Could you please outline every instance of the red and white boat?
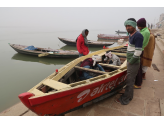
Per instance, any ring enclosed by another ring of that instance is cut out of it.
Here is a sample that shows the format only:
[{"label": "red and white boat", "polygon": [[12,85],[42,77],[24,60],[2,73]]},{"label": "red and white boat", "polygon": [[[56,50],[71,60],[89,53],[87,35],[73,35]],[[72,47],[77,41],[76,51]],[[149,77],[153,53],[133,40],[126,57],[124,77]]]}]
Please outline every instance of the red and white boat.
[{"label": "red and white boat", "polygon": [[98,37],[97,35],[98,39],[109,40],[116,40],[121,39],[128,40],[129,36],[124,36],[118,35],[104,34],[98,34]]},{"label": "red and white boat", "polygon": [[[94,55],[98,55],[104,57],[105,52],[111,50],[113,50],[111,51],[123,49],[126,47],[122,46],[117,46],[119,47],[115,47],[107,49],[100,50],[87,55],[76,59],[69,63],[64,66],[57,71],[53,73],[35,86],[27,92],[23,93],[18,96],[21,101],[25,106],[38,115],[44,116],[45,115],[51,116],[58,115],[62,115],[79,108],[85,107],[93,103],[95,103],[99,101],[109,97],[114,94],[115,94],[125,85],[125,81],[127,74],[126,57],[126,53],[112,52],[113,53],[120,57],[121,62],[122,62],[121,66],[110,65],[110,64],[99,63],[105,70],[107,72],[80,67],[81,62],[87,58],[89,58],[93,56]],[[78,72],[80,71],[85,71],[93,73],[97,76],[94,77],[86,80],[81,81],[79,80],[79,76]]]}]

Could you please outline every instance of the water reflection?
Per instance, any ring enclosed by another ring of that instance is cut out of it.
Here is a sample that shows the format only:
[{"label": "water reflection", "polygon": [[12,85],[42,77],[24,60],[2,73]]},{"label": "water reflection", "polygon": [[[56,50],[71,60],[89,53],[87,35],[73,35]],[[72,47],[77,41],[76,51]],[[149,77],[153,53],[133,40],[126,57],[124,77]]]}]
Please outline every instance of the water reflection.
[{"label": "water reflection", "polygon": [[47,58],[43,57],[39,57],[27,55],[18,53],[16,53],[16,55],[15,53],[11,59],[14,60],[18,60],[28,62],[37,62],[47,65],[52,65],[50,64],[59,65],[64,65],[72,61],[73,60],[75,59],[73,58],[51,58],[45,57]]}]

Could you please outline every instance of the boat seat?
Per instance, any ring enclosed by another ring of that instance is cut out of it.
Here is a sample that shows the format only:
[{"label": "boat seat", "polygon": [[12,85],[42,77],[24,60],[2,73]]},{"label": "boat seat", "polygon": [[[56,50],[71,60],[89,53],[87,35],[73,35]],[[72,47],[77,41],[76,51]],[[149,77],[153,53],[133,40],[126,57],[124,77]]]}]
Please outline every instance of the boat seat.
[{"label": "boat seat", "polygon": [[33,94],[39,96],[37,95],[42,95],[45,94],[41,91],[37,89],[33,89],[32,92]]},{"label": "boat seat", "polygon": [[110,72],[106,72],[92,69],[85,68],[83,67],[76,66],[74,67],[76,70],[87,71],[100,74],[108,74]]},{"label": "boat seat", "polygon": [[51,79],[47,79],[43,82],[43,86],[44,85],[48,86],[56,90],[61,90],[62,89],[68,88],[72,87],[68,85],[61,82],[56,81]]},{"label": "boat seat", "polygon": [[117,66],[109,64],[99,63],[101,66],[110,68],[114,69],[118,69],[122,67],[118,66]]}]

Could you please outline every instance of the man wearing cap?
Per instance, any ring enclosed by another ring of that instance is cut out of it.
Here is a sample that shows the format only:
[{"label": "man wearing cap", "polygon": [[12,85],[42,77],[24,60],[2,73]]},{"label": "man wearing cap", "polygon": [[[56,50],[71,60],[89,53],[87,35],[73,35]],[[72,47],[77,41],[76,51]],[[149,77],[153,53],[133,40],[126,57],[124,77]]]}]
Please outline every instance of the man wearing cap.
[{"label": "man wearing cap", "polygon": [[137,21],[137,26],[140,31],[140,32],[143,36],[144,40],[143,41],[142,51],[140,61],[140,67],[137,75],[136,78],[134,86],[135,89],[140,89],[141,87],[142,82],[143,70],[141,70],[146,68],[143,66],[142,66],[141,60],[142,62],[141,58],[142,58],[144,53],[144,49],[147,45],[149,41],[150,36],[150,32],[148,28],[146,26],[146,22],[145,18],[142,18]]},{"label": "man wearing cap", "polygon": [[144,48],[144,52],[142,58],[141,56],[142,66],[142,79],[145,80],[146,79],[146,75],[145,77],[148,67],[151,67],[151,65],[154,53],[155,45],[155,38],[154,34],[151,33],[150,28],[149,30],[150,34],[150,38],[148,43],[146,47]]},{"label": "man wearing cap", "polygon": [[128,33],[130,33],[129,37],[129,41],[127,51],[127,74],[126,85],[125,92],[119,97],[121,98],[114,100],[118,103],[125,105],[129,104],[129,103],[133,98],[133,86],[135,82],[136,75],[137,75],[140,64],[140,56],[142,52],[143,37],[141,33],[137,31],[136,32],[136,28],[137,24],[135,19],[133,18],[128,18],[130,19],[126,20],[124,24]]},{"label": "man wearing cap", "polygon": [[[83,61],[80,66],[81,67],[88,68],[89,69],[93,69],[97,67],[99,67],[97,68],[101,71],[105,71],[102,67],[101,65],[97,64],[97,62],[101,62],[102,60],[103,59],[99,56],[94,55],[94,56],[91,57],[93,58],[88,58]],[[81,80],[93,78],[94,77],[92,73],[92,75],[89,73],[85,71],[82,73],[80,73],[80,78]]]},{"label": "man wearing cap", "polygon": [[87,29],[84,29],[81,34],[80,34],[76,40],[76,46],[79,53],[79,57],[87,55],[89,53],[88,44],[87,36],[89,32]]}]

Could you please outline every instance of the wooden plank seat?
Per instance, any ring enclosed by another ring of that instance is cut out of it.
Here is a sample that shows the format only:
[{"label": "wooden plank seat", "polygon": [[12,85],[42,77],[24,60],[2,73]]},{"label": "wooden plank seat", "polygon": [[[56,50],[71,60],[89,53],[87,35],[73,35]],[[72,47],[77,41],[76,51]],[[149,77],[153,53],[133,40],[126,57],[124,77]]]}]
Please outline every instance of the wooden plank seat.
[{"label": "wooden plank seat", "polygon": [[40,95],[45,94],[43,92],[37,89],[35,89],[31,92],[36,95]]},{"label": "wooden plank seat", "polygon": [[76,66],[74,67],[76,70],[85,71],[101,74],[108,74],[110,72],[106,72],[92,69],[85,68],[83,67]]},{"label": "wooden plank seat", "polygon": [[[124,53],[112,52],[112,54],[114,54],[118,56],[118,57],[122,57],[126,58],[126,53]],[[104,52],[99,54],[98,55],[98,56],[102,56],[106,53]]]},{"label": "wooden plank seat", "polygon": [[123,50],[119,49],[121,50],[111,50],[111,52],[115,52],[126,53],[127,51],[128,50]]},{"label": "wooden plank seat", "polygon": [[119,51],[117,52],[122,51],[128,51],[124,49],[113,49],[115,50],[111,50],[111,52],[114,51]]},{"label": "wooden plank seat", "polygon": [[114,69],[118,69],[122,67],[118,66],[117,66],[109,64],[99,63],[101,66],[110,68]]},{"label": "wooden plank seat", "polygon": [[43,84],[44,85],[48,86],[56,90],[60,90],[63,89],[72,87],[68,85],[61,82],[56,81],[51,79],[48,79],[44,81]]}]

